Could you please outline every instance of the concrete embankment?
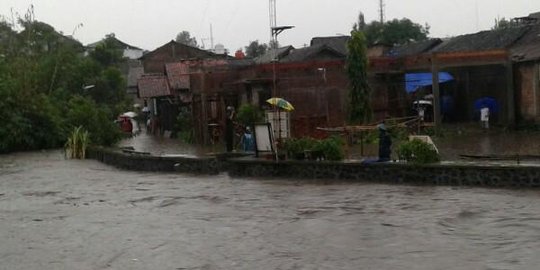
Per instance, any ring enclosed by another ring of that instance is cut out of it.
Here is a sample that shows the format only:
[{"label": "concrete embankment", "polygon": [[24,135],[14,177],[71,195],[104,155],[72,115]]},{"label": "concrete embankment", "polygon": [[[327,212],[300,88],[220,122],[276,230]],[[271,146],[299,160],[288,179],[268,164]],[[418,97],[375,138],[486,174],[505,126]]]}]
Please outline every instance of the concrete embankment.
[{"label": "concrete embankment", "polygon": [[532,164],[475,163],[462,163],[419,165],[403,163],[385,163],[365,164],[349,161],[343,162],[279,161],[257,159],[249,157],[227,156],[190,157],[182,156],[154,156],[143,153],[131,152],[122,152],[117,150],[102,148],[94,148],[89,151],[89,157],[110,165],[129,170],[175,172],[202,174],[217,174],[221,172],[227,172],[234,177],[271,177],[292,179],[317,179],[343,181],[363,181],[400,184],[470,186],[503,187],[540,187],[540,166]]}]

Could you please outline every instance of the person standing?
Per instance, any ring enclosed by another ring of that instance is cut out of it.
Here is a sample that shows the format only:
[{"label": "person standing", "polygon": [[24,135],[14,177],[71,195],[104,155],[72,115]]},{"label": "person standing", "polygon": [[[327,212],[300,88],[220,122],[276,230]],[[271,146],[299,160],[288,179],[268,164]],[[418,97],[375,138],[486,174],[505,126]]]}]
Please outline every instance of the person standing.
[{"label": "person standing", "polygon": [[490,111],[488,107],[486,106],[484,107],[482,107],[480,111],[480,119],[482,128],[487,129],[489,129],[489,117]]},{"label": "person standing", "polygon": [[235,111],[234,107],[230,106],[228,106],[226,110],[226,114],[225,133],[226,150],[227,152],[231,152],[233,151],[234,139],[234,123]]},{"label": "person standing", "polygon": [[378,162],[383,162],[390,161],[391,149],[392,142],[390,137],[388,133],[384,122],[383,122],[377,126],[379,131],[379,155]]},{"label": "person standing", "polygon": [[253,135],[249,126],[247,126],[241,140],[242,145],[244,153],[245,152],[254,152],[254,140]]}]

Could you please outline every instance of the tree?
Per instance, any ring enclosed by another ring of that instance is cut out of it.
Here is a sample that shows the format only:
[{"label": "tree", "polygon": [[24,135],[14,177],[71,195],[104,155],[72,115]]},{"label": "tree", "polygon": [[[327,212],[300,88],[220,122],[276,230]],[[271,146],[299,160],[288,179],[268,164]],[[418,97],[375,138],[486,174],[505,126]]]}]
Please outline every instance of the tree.
[{"label": "tree", "polygon": [[251,58],[255,58],[265,54],[268,49],[268,45],[263,43],[264,44],[260,44],[258,40],[254,40],[256,41],[252,41],[249,45],[245,47],[246,55],[246,57]]},{"label": "tree", "polygon": [[518,26],[519,26],[519,24],[513,20],[508,20],[504,17],[500,19],[495,19],[495,23],[493,27],[492,26],[492,30],[499,30],[511,28]]},{"label": "tree", "polygon": [[114,33],[110,34],[105,36],[107,37],[97,45],[95,49],[90,52],[90,57],[100,63],[104,67],[112,66],[113,65],[117,65],[124,62],[123,52],[124,48],[119,45],[117,40],[115,37]]},{"label": "tree", "polygon": [[[120,59],[110,52],[114,47],[106,40],[102,46],[102,54],[87,57],[82,54],[82,46],[78,41],[64,36],[48,24],[34,20],[33,12],[31,8],[27,14],[12,24],[0,20],[0,106],[3,110],[0,120],[3,126],[0,130],[0,153],[22,150],[31,150],[58,147],[64,143],[71,128],[81,126],[90,132],[92,141],[99,144],[112,144],[120,138],[118,128],[114,125],[113,120],[119,111],[129,108],[125,102],[125,80],[117,68]],[[96,85],[89,91],[83,90],[82,86],[91,84]],[[13,29],[21,29],[20,33]]]},{"label": "tree", "polygon": [[373,21],[367,25],[365,22],[364,15],[360,12],[358,17],[358,21],[353,25],[353,31],[362,31],[364,34],[367,41],[367,45],[370,46],[381,43],[388,45],[402,45],[410,42],[426,40],[428,37],[430,27],[426,24],[425,26],[412,22],[411,20],[406,18],[400,19],[395,19],[382,23],[378,21]]},{"label": "tree", "polygon": [[195,37],[191,37],[190,33],[187,31],[181,31],[176,37],[176,42],[190,46],[194,47],[198,47],[197,41]]},{"label": "tree", "polygon": [[347,58],[347,64],[346,68],[350,84],[349,98],[348,119],[350,124],[365,124],[370,122],[372,118],[371,99],[371,90],[367,81],[367,69],[368,65],[367,50],[367,44],[366,39],[363,33],[359,31],[351,31],[351,39],[348,43],[348,48],[349,54]]},{"label": "tree", "polygon": [[358,17],[358,21],[353,25],[353,31],[364,31],[366,27],[365,18],[363,13],[361,12],[360,12]]}]

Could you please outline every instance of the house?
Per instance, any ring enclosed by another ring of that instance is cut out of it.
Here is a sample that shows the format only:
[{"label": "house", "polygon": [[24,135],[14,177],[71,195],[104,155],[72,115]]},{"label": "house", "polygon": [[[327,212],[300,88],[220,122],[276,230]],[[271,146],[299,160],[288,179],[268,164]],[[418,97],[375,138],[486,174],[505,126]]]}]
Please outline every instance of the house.
[{"label": "house", "polygon": [[[528,25],[528,30],[510,49],[512,60],[514,63],[514,73],[515,81],[514,86],[516,90],[516,103],[518,104],[517,111],[519,118],[527,122],[540,122],[540,23]],[[540,17],[538,21],[540,22]]]},{"label": "house", "polygon": [[[389,112],[391,116],[399,116],[406,114],[406,107],[413,103],[409,96],[403,96],[406,82],[406,74],[425,73],[431,73],[433,80],[438,80],[439,72],[446,72],[452,75],[454,79],[445,84],[438,83],[426,85],[425,90],[435,96],[434,101],[435,107],[441,108],[440,99],[452,100],[449,116],[442,119],[436,114],[435,121],[457,121],[461,122],[476,121],[478,116],[478,109],[475,105],[475,101],[484,97],[494,98],[498,105],[498,110],[493,112],[493,122],[505,125],[514,125],[516,121],[516,106],[521,107],[513,101],[520,89],[514,90],[514,64],[511,49],[529,31],[531,27],[517,27],[515,28],[486,31],[459,36],[445,40],[430,40],[394,48],[385,56],[370,58],[370,71],[380,78],[378,84],[399,99],[400,104],[405,110]],[[394,98],[388,97],[389,102]]]},{"label": "house", "polygon": [[145,73],[163,73],[164,71],[165,64],[190,59],[225,59],[230,58],[226,55],[215,54],[211,52],[187,45],[171,40],[171,41],[152,51],[147,53],[143,56],[140,59],[143,65]]},{"label": "house", "polygon": [[116,48],[121,48],[122,50],[123,57],[133,60],[139,59],[139,58],[143,56],[144,52],[144,50],[140,48],[130,45],[116,38],[115,34],[109,34],[103,39],[99,41],[86,45],[86,48],[87,52],[94,50],[98,45],[103,43],[107,39],[109,39]]}]

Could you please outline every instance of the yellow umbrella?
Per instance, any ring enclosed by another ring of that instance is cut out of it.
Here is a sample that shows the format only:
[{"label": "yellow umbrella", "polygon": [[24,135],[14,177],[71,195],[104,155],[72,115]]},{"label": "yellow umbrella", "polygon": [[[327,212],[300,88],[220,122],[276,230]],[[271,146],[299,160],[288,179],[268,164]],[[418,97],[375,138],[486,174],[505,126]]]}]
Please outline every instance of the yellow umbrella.
[{"label": "yellow umbrella", "polygon": [[274,97],[267,100],[265,101],[270,104],[278,107],[286,111],[290,111],[294,110],[294,109],[293,105],[283,98]]}]

